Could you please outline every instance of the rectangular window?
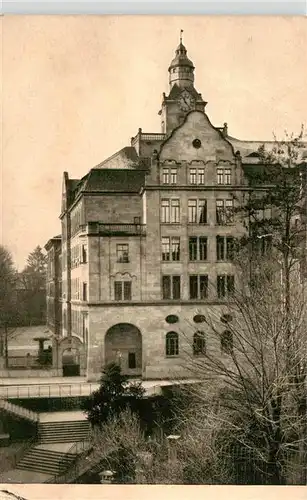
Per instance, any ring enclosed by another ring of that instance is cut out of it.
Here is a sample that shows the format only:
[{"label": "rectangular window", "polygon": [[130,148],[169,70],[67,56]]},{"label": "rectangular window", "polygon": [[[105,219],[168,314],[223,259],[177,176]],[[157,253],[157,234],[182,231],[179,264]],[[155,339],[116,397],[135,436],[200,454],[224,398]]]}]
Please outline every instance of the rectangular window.
[{"label": "rectangular window", "polygon": [[189,295],[190,299],[197,299],[198,297],[198,276],[196,275],[190,275],[189,280]]},{"label": "rectangular window", "polygon": [[229,260],[233,260],[234,256],[234,239],[233,237],[229,237],[217,236],[216,241],[217,262],[218,261]]},{"label": "rectangular window", "polygon": [[196,223],[197,221],[197,200],[190,199],[189,201],[188,199],[188,222],[191,223]]},{"label": "rectangular window", "polygon": [[207,260],[207,237],[199,237],[199,259],[200,261],[204,261]]},{"label": "rectangular window", "polygon": [[225,277],[224,275],[220,275],[218,276],[217,277],[217,292],[218,298],[224,298],[226,295],[225,281]]},{"label": "rectangular window", "polygon": [[231,169],[229,168],[217,168],[216,172],[217,174],[217,184],[220,185],[230,185],[231,183]]},{"label": "rectangular window", "polygon": [[180,237],[163,237],[162,240],[162,261],[179,261],[180,259]]},{"label": "rectangular window", "polygon": [[180,259],[180,237],[172,237],[171,240],[172,259],[174,261],[179,261]]},{"label": "rectangular window", "polygon": [[203,224],[207,223],[207,204],[206,200],[201,200],[189,199],[188,202],[188,222],[191,223]]},{"label": "rectangular window", "polygon": [[204,184],[205,182],[204,172],[204,168],[199,168],[198,171],[198,184]]},{"label": "rectangular window", "polygon": [[216,247],[217,261],[223,261],[224,259],[224,237],[222,236],[217,236],[216,239]]},{"label": "rectangular window", "polygon": [[226,223],[233,223],[234,219],[234,204],[233,200],[227,199],[229,200],[225,200],[225,205],[226,219]]},{"label": "rectangular window", "polygon": [[83,301],[87,301],[87,283],[85,282],[83,282]]},{"label": "rectangular window", "polygon": [[165,184],[177,184],[177,168],[173,168],[165,167],[162,171],[162,183]]},{"label": "rectangular window", "polygon": [[199,184],[204,184],[205,182],[205,175],[204,177],[205,171],[203,167],[199,168],[196,168],[194,167],[189,169],[189,183],[194,185]]},{"label": "rectangular window", "polygon": [[190,184],[197,184],[197,169],[195,168],[190,168],[189,175],[189,180]]},{"label": "rectangular window", "polygon": [[192,261],[196,261],[198,256],[197,255],[197,241],[198,241],[197,237],[190,237],[189,240],[189,260]]},{"label": "rectangular window", "polygon": [[162,199],[161,202],[161,222],[164,223],[169,223],[170,221],[170,200],[168,199]]},{"label": "rectangular window", "polygon": [[223,183],[223,169],[221,168],[217,168],[217,183],[218,185],[222,185]]},{"label": "rectangular window", "polygon": [[218,298],[222,298],[231,297],[233,294],[235,290],[234,276],[232,275],[221,275],[217,276],[217,292]]},{"label": "rectangular window", "polygon": [[227,275],[227,293],[229,297],[233,296],[235,289],[234,280],[234,276],[232,275]]},{"label": "rectangular window", "polygon": [[190,237],[189,240],[189,260],[191,261],[195,261],[197,260],[202,261],[206,261],[207,259],[207,237]]},{"label": "rectangular window", "polygon": [[176,168],[172,168],[170,172],[170,178],[171,184],[177,184],[177,170]]},{"label": "rectangular window", "polygon": [[118,301],[122,300],[122,282],[116,281],[115,280],[114,287],[114,297],[116,301]]},{"label": "rectangular window", "polygon": [[114,284],[114,297],[116,301],[120,301],[124,300],[127,301],[131,300],[131,282],[127,281],[115,281]]},{"label": "rectangular window", "polygon": [[124,287],[124,300],[128,300],[127,301],[131,300],[131,282],[127,281],[125,281],[124,283],[123,281]]},{"label": "rectangular window", "polygon": [[87,249],[86,245],[82,245],[82,263],[87,263]]},{"label": "rectangular window", "polygon": [[206,224],[207,222],[207,205],[206,200],[198,200],[198,223],[201,224]]},{"label": "rectangular window", "polygon": [[128,368],[131,369],[135,369],[136,367],[136,354],[131,352],[129,352],[128,355]]},{"label": "rectangular window", "polygon": [[232,237],[226,237],[226,259],[229,260],[233,260],[234,258],[234,238]]},{"label": "rectangular window", "polygon": [[225,220],[224,213],[224,201],[222,200],[216,200],[216,223],[220,225],[224,223],[224,218]]},{"label": "rectangular window", "polygon": [[168,237],[163,237],[162,240],[162,261],[170,261],[170,238]]},{"label": "rectangular window", "polygon": [[208,294],[208,276],[206,275],[200,275],[199,278],[199,297],[200,299],[204,299],[207,298]]},{"label": "rectangular window", "polygon": [[172,283],[172,289],[173,299],[180,299],[181,293],[181,283],[180,276],[173,276]]},{"label": "rectangular window", "polygon": [[178,199],[172,199],[171,202],[171,223],[179,223],[180,221],[180,200]]},{"label": "rectangular window", "polygon": [[162,277],[162,295],[163,299],[172,299],[176,300],[180,299],[181,292],[180,294],[181,283],[180,276],[176,276],[166,275]]},{"label": "rectangular window", "polygon": [[169,168],[163,168],[162,175],[162,180],[163,184],[169,184],[170,179],[169,172]]},{"label": "rectangular window", "polygon": [[225,168],[224,173],[224,181],[225,185],[230,185],[231,183],[231,169],[229,168]]},{"label": "rectangular window", "polygon": [[116,246],[117,262],[124,263],[130,262],[129,261],[129,248],[128,244],[117,244]]},{"label": "rectangular window", "polygon": [[189,296],[191,300],[203,299],[207,298],[208,294],[208,276],[206,275],[190,275],[189,280]]}]

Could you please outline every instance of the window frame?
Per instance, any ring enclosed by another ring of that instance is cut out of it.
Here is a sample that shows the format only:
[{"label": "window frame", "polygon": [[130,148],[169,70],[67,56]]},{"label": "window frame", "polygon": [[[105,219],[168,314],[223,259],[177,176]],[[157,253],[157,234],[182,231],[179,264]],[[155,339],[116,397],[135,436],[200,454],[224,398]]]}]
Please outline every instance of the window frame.
[{"label": "window frame", "polygon": [[[181,300],[181,276],[177,275],[163,274],[162,277],[162,300]],[[166,289],[169,293],[164,293]],[[179,294],[176,293],[179,291]]]},{"label": "window frame", "polygon": [[[206,341],[205,334],[202,330],[198,330],[194,333],[193,338],[193,356],[197,356],[197,357],[206,355]],[[199,346],[200,343],[200,348]]]},{"label": "window frame", "polygon": [[123,281],[115,280],[113,290],[114,288],[114,300],[120,302],[128,302],[132,300],[132,282],[123,280],[121,280]]},{"label": "window frame", "polygon": [[[129,263],[129,244],[127,243],[116,243],[116,255],[117,263]],[[125,260],[124,255],[126,253],[126,258]],[[122,253],[121,257],[120,255],[120,250]],[[123,249],[124,248],[126,248],[126,251]],[[124,247],[123,248],[119,248],[122,247]]]},{"label": "window frame", "polygon": [[220,338],[221,344],[221,353],[231,355],[233,352],[234,347],[233,334],[231,330],[227,329],[225,329],[221,334],[221,340]]},{"label": "window frame", "polygon": [[189,198],[188,201],[188,224],[206,225],[208,220],[207,213],[208,212],[207,207],[207,199]]},{"label": "window frame", "polygon": [[165,338],[165,356],[168,357],[178,357],[179,355],[179,337],[177,332],[171,331],[166,333]]},{"label": "window frame", "polygon": [[[180,261],[180,237],[174,236],[163,236],[161,239],[162,258],[162,262],[176,262]],[[165,258],[166,255],[169,258]]]},{"label": "window frame", "polygon": [[[190,274],[189,277],[189,300],[206,300],[208,297],[208,291],[209,281],[208,274]],[[206,285],[204,287],[205,292],[203,296],[202,289],[202,285]]]}]

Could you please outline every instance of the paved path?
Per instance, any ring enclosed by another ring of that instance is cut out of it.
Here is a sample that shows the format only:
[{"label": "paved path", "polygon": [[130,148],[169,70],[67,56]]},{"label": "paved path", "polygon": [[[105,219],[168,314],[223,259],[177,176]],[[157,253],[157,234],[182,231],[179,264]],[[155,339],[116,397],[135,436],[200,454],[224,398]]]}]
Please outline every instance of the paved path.
[{"label": "paved path", "polygon": [[35,471],[31,471],[18,469],[13,469],[0,474],[0,483],[43,483],[53,477],[52,475],[40,473]]},{"label": "paved path", "polygon": [[39,416],[39,420],[41,423],[50,422],[77,421],[86,420],[86,415],[81,411],[76,410],[76,411],[53,412],[44,413],[40,413]]}]

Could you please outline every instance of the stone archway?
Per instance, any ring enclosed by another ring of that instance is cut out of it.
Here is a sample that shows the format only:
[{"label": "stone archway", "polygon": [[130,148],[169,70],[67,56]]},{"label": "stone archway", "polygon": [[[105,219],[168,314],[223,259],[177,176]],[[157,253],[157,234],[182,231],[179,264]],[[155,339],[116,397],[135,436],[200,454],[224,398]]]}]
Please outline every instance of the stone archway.
[{"label": "stone archway", "polygon": [[54,365],[57,369],[58,373],[65,377],[68,376],[84,376],[86,371],[86,357],[85,346],[79,338],[74,336],[71,336],[62,338],[57,342],[56,351],[56,355],[54,358]]},{"label": "stone archway", "polygon": [[80,353],[79,349],[75,348],[72,348],[68,347],[63,351],[62,356],[62,364],[63,376],[80,376]]},{"label": "stone archway", "polygon": [[122,371],[122,373],[131,376],[141,376],[142,372],[142,336],[140,330],[134,325],[127,323],[120,323],[111,327],[107,332],[105,336],[105,364],[116,362],[120,364]]}]

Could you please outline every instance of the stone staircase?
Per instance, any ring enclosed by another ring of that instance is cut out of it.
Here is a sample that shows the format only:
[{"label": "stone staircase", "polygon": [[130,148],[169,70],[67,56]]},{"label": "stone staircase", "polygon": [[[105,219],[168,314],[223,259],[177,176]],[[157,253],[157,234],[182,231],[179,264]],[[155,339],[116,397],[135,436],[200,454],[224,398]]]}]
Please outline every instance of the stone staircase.
[{"label": "stone staircase", "polygon": [[[69,469],[70,464],[74,461],[78,452],[78,442],[86,442],[89,437],[90,427],[88,420],[79,420],[75,421],[38,422],[38,433],[36,445],[29,449],[17,464],[17,469],[33,471],[50,475],[55,477],[60,475]],[[69,450],[63,446],[63,451],[53,449],[58,444],[59,448],[66,443],[74,443]]]},{"label": "stone staircase", "polygon": [[88,420],[79,420],[77,421],[49,422],[39,422],[38,427],[38,438],[39,442],[43,444],[54,443],[63,443],[83,441],[87,439],[89,435],[90,427]]},{"label": "stone staircase", "polygon": [[75,454],[66,453],[57,451],[33,447],[26,454],[20,461],[17,466],[17,469],[25,470],[29,471],[33,471],[50,475],[55,476],[68,469],[70,465],[75,459]]},{"label": "stone staircase", "polygon": [[38,422],[39,418],[39,417],[38,413],[32,411],[17,405],[13,404],[6,400],[0,399],[0,411],[4,412],[5,413],[10,414],[18,418],[22,418],[32,422]]}]

